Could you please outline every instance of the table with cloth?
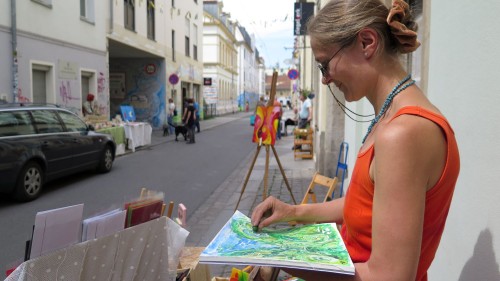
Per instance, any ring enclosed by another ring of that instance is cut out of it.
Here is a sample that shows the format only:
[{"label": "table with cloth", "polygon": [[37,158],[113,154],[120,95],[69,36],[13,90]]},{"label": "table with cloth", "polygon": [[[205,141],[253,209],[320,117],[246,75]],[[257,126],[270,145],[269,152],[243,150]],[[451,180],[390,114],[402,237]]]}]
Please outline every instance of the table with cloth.
[{"label": "table with cloth", "polygon": [[123,126],[117,126],[113,127],[107,127],[96,130],[96,132],[107,134],[111,135],[113,138],[117,146],[116,149],[116,155],[120,155],[125,153],[126,143],[126,139],[125,130]]},{"label": "table with cloth", "polygon": [[58,250],[46,255],[26,261],[18,266],[4,281],[41,280],[101,280],[120,281],[153,280],[169,281],[174,280],[181,251],[184,246],[188,232],[167,217],[160,218],[131,227],[111,235],[83,242]]},{"label": "table with cloth", "polygon": [[127,139],[127,144],[128,142],[127,148],[135,152],[135,148],[138,147],[151,144],[151,140],[152,128],[150,124],[143,122],[129,122],[124,124],[125,135]]}]

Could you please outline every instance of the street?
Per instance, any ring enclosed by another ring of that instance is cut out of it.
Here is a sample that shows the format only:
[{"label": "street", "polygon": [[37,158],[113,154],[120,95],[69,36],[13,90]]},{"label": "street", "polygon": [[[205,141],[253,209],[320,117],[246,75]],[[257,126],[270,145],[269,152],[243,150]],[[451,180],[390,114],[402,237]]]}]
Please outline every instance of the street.
[{"label": "street", "polygon": [[109,174],[83,173],[67,178],[49,183],[38,200],[22,204],[9,201],[5,197],[0,198],[0,225],[2,225],[0,233],[0,266],[4,269],[13,262],[19,261],[23,258],[25,241],[30,238],[36,212],[84,203],[84,218],[114,208],[121,207],[124,201],[138,196],[142,187],[165,192],[165,202],[184,203],[188,210],[188,217],[198,209],[210,195],[234,170],[255,148],[251,141],[252,128],[248,124],[248,119],[244,118],[206,130],[196,135],[196,144],[187,144],[183,141],[162,143],[116,158],[113,169]]}]

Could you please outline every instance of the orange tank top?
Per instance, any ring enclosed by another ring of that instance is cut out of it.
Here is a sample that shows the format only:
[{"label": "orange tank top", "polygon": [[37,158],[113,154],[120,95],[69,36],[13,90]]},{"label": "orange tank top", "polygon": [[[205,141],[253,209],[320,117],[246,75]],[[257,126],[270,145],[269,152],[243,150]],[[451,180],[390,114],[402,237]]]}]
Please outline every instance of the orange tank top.
[{"label": "orange tank top", "polygon": [[[391,120],[403,114],[416,115],[431,120],[441,128],[447,141],[447,156],[445,166],[441,176],[436,185],[427,191],[426,198],[421,250],[416,281],[427,281],[427,271],[436,253],[445,225],[460,167],[459,152],[453,130],[444,117],[423,108],[410,105],[399,110]],[[340,231],[353,262],[365,262],[370,258],[372,241],[372,209],[375,186],[369,175],[369,168],[375,154],[374,145],[358,154],[349,187],[345,197],[344,212],[344,223]]]}]

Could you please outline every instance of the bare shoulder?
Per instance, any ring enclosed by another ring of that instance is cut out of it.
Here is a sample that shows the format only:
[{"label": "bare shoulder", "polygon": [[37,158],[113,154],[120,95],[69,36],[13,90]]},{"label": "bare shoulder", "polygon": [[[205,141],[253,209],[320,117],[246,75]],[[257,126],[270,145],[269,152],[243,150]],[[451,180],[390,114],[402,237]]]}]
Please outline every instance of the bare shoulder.
[{"label": "bare shoulder", "polygon": [[439,178],[445,163],[446,153],[446,141],[445,136],[441,128],[437,124],[430,120],[417,115],[401,115],[381,127],[375,138],[375,144],[377,161],[392,161],[395,159],[402,159],[405,163],[400,163],[400,166],[393,168],[407,167],[413,173],[418,173],[427,179],[427,188],[430,188]]}]

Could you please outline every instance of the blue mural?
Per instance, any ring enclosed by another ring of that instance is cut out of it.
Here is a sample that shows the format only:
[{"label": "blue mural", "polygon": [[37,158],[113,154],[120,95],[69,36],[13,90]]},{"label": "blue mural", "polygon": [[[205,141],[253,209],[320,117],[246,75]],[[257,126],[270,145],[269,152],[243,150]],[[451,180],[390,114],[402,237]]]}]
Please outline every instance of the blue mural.
[{"label": "blue mural", "polygon": [[166,118],[166,99],[165,78],[164,61],[138,60],[118,60],[113,62],[112,66],[113,68],[112,72],[124,72],[126,75],[126,86],[127,90],[124,99],[111,101],[112,112],[117,110],[120,105],[130,105],[134,107],[137,121],[142,121],[150,123],[152,127],[158,129],[164,125]]},{"label": "blue mural", "polygon": [[251,109],[255,108],[257,103],[259,99],[259,95],[255,93],[244,92],[240,94],[239,94],[237,98],[238,105],[240,109],[245,107],[245,102],[248,101]]}]

